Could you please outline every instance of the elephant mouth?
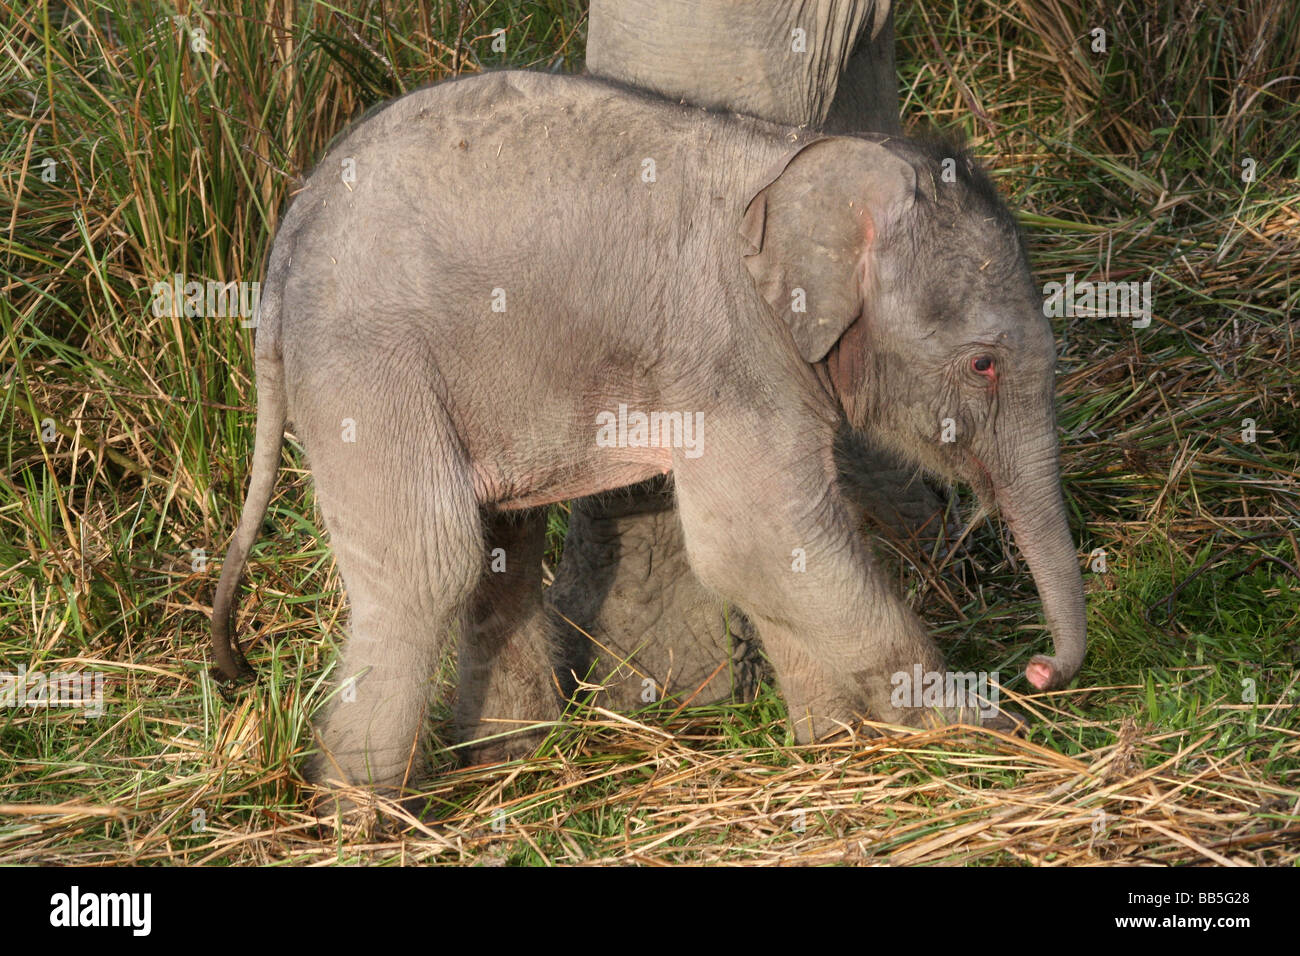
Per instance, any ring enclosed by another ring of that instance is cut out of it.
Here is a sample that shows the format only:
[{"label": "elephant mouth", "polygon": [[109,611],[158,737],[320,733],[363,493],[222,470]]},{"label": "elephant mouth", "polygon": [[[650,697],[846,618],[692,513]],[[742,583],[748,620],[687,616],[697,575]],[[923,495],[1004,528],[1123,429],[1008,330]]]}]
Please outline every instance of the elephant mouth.
[{"label": "elephant mouth", "polygon": [[962,478],[973,490],[983,505],[996,510],[998,503],[997,487],[988,468],[982,460],[972,452],[962,448],[960,455],[961,463],[959,469]]}]

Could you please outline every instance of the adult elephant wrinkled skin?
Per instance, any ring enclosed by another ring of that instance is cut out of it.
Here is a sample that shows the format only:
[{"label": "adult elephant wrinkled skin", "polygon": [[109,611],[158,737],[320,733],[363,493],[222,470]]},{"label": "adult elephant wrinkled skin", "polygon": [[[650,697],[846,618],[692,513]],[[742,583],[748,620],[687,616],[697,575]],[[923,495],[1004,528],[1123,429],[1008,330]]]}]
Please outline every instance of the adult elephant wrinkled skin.
[{"label": "adult elephant wrinkled skin", "polygon": [[817,127],[832,131],[898,131],[898,97],[894,65],[892,9],[886,0],[591,0],[586,58],[589,73],[629,84],[668,98],[715,109],[748,114],[784,125]]},{"label": "adult elephant wrinkled skin", "polygon": [[[677,100],[782,123],[841,132],[899,132],[891,4],[886,0],[823,0],[817,3],[765,0],[592,0],[587,45],[587,71]],[[689,697],[696,703],[751,697],[764,673],[759,639],[738,609],[728,607],[691,573],[667,482],[658,480],[605,497],[574,501],[562,560],[545,598],[556,672],[568,693],[583,679],[603,687],[595,701],[617,710],[634,710],[649,701]],[[860,439],[845,444],[845,487],[875,530],[928,555],[945,544],[945,506],[913,466]],[[509,613],[496,612],[475,622],[481,640],[508,642],[510,632],[543,627],[543,611],[521,595],[509,603]],[[481,756],[501,756],[489,748]]]},{"label": "adult elephant wrinkled skin", "polygon": [[[1053,400],[1055,348],[1012,216],[968,154],[890,136],[830,136],[665,101],[595,79],[502,71],[409,93],[368,117],[333,146],[292,202],[270,252],[256,340],[259,409],[250,491],[213,603],[214,649],[220,671],[233,679],[245,665],[228,633],[237,580],[268,503],[286,421],[302,442],[351,606],[351,631],[338,674],[348,687],[320,723],[321,756],[309,775],[385,789],[402,784],[421,726],[429,678],[456,623],[525,585],[538,595],[544,506],[670,474],[691,572],[747,615],[773,665],[798,738],[804,742],[868,715],[901,724],[960,721],[1010,725],[995,705],[897,696],[897,675],[942,673],[943,657],[877,566],[857,529],[862,515],[841,491],[835,446],[850,429],[916,466],[971,484],[984,501],[1001,506],[1036,579],[1057,651],[1031,660],[1027,675],[1037,687],[1059,686],[1076,674],[1084,654],[1084,592],[1059,486]],[[506,732],[561,713],[544,634],[524,629],[502,643],[474,639],[461,648],[457,712],[468,740]]]}]

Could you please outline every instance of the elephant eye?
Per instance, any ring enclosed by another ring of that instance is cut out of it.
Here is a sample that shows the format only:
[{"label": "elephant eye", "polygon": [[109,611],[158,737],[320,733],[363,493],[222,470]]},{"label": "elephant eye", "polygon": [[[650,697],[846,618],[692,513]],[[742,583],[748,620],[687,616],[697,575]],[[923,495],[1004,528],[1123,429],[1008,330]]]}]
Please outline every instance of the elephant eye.
[{"label": "elephant eye", "polygon": [[986,374],[990,373],[993,369],[994,363],[993,359],[989,356],[980,356],[973,359],[971,365],[972,369],[977,373]]}]

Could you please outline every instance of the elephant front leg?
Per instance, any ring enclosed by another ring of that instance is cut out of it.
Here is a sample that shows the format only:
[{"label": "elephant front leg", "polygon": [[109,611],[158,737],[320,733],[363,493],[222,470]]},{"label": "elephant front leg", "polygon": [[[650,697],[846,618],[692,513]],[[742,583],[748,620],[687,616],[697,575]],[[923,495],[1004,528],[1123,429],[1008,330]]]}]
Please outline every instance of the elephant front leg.
[{"label": "elephant front leg", "polygon": [[711,417],[710,453],[696,460],[675,461],[678,505],[691,565],[706,584],[742,608],[759,633],[791,711],[797,738],[805,742],[869,717],[906,725],[957,722],[1009,725],[994,705],[962,697],[897,693],[901,684],[919,675],[948,675],[942,656],[911,609],[888,586],[857,530],[857,516],[836,486],[829,424],[792,417],[783,422],[736,413]]},{"label": "elephant front leg", "polygon": [[459,650],[459,677],[455,713],[457,740],[472,743],[464,757],[471,763],[495,762],[529,754],[545,735],[545,728],[532,725],[558,720],[562,707],[550,660],[546,617],[542,600],[541,567],[545,541],[545,514],[541,511],[494,516],[487,523],[487,566],[473,599],[469,622],[463,627]]}]

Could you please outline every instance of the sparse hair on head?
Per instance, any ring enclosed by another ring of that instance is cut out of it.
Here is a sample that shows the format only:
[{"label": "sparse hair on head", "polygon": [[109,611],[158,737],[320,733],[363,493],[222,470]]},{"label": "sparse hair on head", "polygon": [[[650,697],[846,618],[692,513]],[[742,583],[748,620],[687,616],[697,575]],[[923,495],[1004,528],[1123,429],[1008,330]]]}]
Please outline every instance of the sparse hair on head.
[{"label": "sparse hair on head", "polygon": [[[1009,206],[982,165],[959,134],[928,131],[916,136],[904,137],[870,134],[864,136],[873,140],[913,167],[916,173],[916,200],[918,208],[926,213],[914,219],[911,229],[894,238],[914,244],[918,249],[935,238],[938,231],[960,229],[963,225],[978,222],[983,236],[996,232],[1013,237],[1021,256],[1027,261],[1027,251],[1023,235]],[[954,183],[943,179],[946,169],[956,178]]]}]

